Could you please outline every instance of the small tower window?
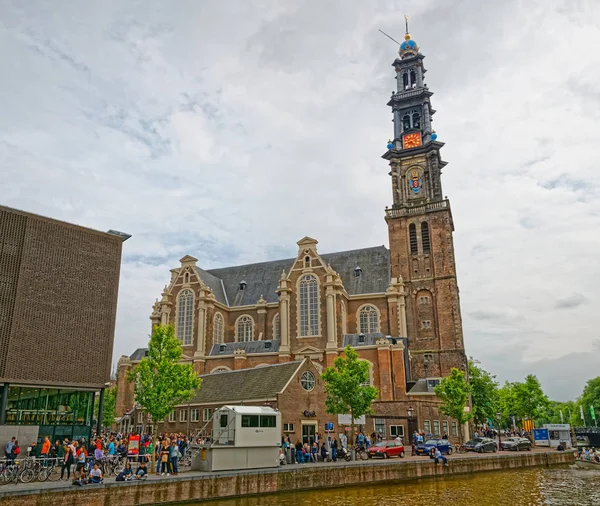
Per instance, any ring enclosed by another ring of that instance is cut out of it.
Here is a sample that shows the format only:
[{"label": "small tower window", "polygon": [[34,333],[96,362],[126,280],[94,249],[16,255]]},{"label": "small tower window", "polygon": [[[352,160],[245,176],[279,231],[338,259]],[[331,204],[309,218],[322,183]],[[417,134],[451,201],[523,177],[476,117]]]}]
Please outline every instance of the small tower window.
[{"label": "small tower window", "polygon": [[424,254],[425,253],[430,253],[431,250],[430,239],[429,231],[427,222],[423,222],[421,225],[422,245]]},{"label": "small tower window", "polygon": [[410,84],[412,88],[416,87],[416,74],[414,70],[413,69],[410,73]]},{"label": "small tower window", "polygon": [[410,121],[410,117],[408,114],[403,117],[403,131],[411,130],[409,129],[411,128]]},{"label": "small tower window", "polygon": [[184,283],[187,284],[189,283],[190,279],[190,274],[186,272],[184,276]]},{"label": "small tower window", "polygon": [[240,291],[244,291],[246,288],[247,284],[243,279],[239,284],[239,289]]},{"label": "small tower window", "polygon": [[311,267],[311,260],[309,256],[306,256],[304,262],[304,266],[307,268]]},{"label": "small tower window", "polygon": [[409,232],[410,252],[413,256],[414,255],[418,253],[418,248],[417,237],[416,226],[414,223],[409,225]]},{"label": "small tower window", "polygon": [[414,113],[412,116],[412,124],[413,128],[418,129],[420,129],[420,116],[418,113]]},{"label": "small tower window", "polygon": [[403,76],[403,87],[405,90],[409,88],[409,78],[408,73],[404,73]]},{"label": "small tower window", "polygon": [[354,277],[359,278],[357,277],[361,277],[362,273],[362,269],[358,266],[354,269]]}]

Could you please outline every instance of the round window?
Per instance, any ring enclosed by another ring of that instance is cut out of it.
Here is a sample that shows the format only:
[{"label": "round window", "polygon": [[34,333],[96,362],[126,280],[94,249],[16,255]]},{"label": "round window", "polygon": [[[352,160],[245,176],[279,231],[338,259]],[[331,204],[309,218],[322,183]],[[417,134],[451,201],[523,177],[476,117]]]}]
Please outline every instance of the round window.
[{"label": "round window", "polygon": [[304,390],[308,391],[312,391],[314,389],[315,385],[315,378],[314,376],[311,372],[308,371],[304,372],[301,378],[301,384]]}]

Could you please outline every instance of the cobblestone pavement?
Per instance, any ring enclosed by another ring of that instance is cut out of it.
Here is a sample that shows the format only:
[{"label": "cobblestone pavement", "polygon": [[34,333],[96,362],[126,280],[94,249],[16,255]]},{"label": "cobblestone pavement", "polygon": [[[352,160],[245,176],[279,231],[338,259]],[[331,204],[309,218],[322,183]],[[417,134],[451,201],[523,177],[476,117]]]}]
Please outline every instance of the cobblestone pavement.
[{"label": "cobblestone pavement", "polygon": [[[368,465],[385,465],[410,461],[434,462],[426,456],[410,456],[410,448],[408,448],[407,454],[404,458],[392,457],[386,460],[381,458],[346,462],[346,461],[312,463],[300,464],[287,464],[279,467],[279,473],[307,467],[323,467],[334,466],[338,467]],[[19,483],[0,486],[0,496],[54,489],[75,489],[72,481],[35,482],[27,484]],[[177,475],[163,476],[155,474],[148,475],[146,481],[154,482],[164,480],[175,481],[185,479],[219,475],[254,474],[264,472],[272,472],[274,469],[256,470],[224,471],[211,473],[207,472],[189,471],[182,472]],[[513,456],[516,452],[500,451],[496,453],[486,453],[482,454],[470,452],[448,456],[448,463],[452,466],[452,461],[456,459],[488,458],[492,457]],[[528,452],[518,452],[520,453],[555,453],[547,448],[536,448]],[[105,478],[104,483],[115,483],[115,476]],[[84,488],[98,487],[103,485],[84,485]],[[118,482],[126,487],[129,483],[122,483]],[[134,483],[139,482],[135,479]]]}]

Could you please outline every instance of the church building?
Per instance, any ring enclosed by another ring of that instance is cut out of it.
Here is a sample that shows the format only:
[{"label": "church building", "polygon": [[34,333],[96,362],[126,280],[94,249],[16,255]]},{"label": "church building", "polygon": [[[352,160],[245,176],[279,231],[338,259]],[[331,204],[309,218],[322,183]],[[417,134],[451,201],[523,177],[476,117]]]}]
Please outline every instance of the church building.
[{"label": "church building", "polygon": [[[209,387],[219,394],[212,401],[207,390],[179,409],[158,426],[160,432],[199,430],[206,424],[198,415],[226,403],[270,403],[282,412],[282,424],[293,440],[310,441],[316,432],[342,433],[346,419],[325,414],[323,383],[319,375],[350,344],[369,365],[371,384],[379,389],[379,397],[373,404],[373,413],[360,423],[365,433],[382,432],[385,437],[409,434],[419,428],[438,436],[445,432],[451,437],[457,436],[457,423],[439,411],[439,401],[432,390],[453,367],[467,371],[453,244],[454,225],[449,200],[443,196],[441,173],[446,164],[439,153],[443,146],[432,127],[431,92],[425,82],[424,57],[408,33],[393,64],[398,87],[389,100],[395,130],[382,157],[390,163],[392,202],[384,211],[389,234],[389,248],[379,246],[332,253],[319,252],[317,239],[305,236],[297,242],[297,254],[294,258],[205,270],[191,254],[182,257],[179,266],[171,270],[168,284],[154,305],[150,317],[152,324],[173,324],[184,349],[184,361],[192,363],[200,376],[216,375]],[[144,357],[144,348],[119,360],[117,414],[133,430],[141,430],[146,418],[135,405],[132,385],[125,380],[125,373]],[[224,392],[245,378],[253,378],[252,393]],[[263,389],[273,390],[272,385],[281,383],[285,388],[260,397],[260,381],[271,383]],[[297,364],[286,369],[278,366],[292,362]],[[251,374],[246,371],[257,368],[265,369]]]}]

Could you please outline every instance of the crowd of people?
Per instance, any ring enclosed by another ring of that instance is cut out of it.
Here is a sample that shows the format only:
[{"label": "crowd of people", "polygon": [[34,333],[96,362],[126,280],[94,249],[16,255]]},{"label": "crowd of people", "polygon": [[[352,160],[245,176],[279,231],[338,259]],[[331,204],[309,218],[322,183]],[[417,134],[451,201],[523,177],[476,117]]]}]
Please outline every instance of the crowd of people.
[{"label": "crowd of people", "polygon": [[[5,458],[8,464],[13,464],[17,458],[25,456],[41,460],[43,465],[53,463],[61,468],[60,480],[70,481],[73,472],[73,484],[80,485],[102,482],[107,474],[107,463],[116,459],[124,462],[124,469],[116,475],[116,481],[127,481],[137,479],[145,479],[148,473],[148,465],[155,451],[156,457],[156,472],[168,476],[178,474],[180,460],[190,446],[190,439],[183,434],[160,434],[157,439],[158,443],[155,448],[150,434],[140,435],[132,434],[128,436],[117,433],[106,433],[94,437],[89,441],[84,437],[78,440],[65,438],[52,443],[47,435],[39,445],[37,441],[31,443],[26,452],[22,452],[18,441],[14,436],[4,446]],[[137,463],[137,469],[133,472],[132,461]],[[137,444],[129,445],[134,439]]]},{"label": "crowd of people", "polygon": [[592,447],[590,448],[581,448],[577,450],[576,457],[577,459],[584,460],[592,462],[600,463],[600,450],[596,450],[596,449]]}]

